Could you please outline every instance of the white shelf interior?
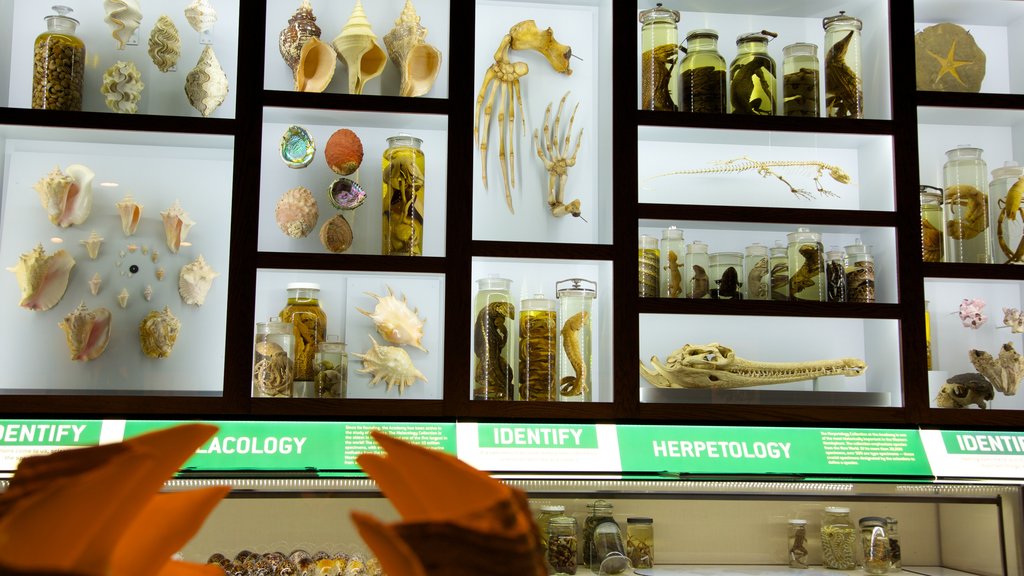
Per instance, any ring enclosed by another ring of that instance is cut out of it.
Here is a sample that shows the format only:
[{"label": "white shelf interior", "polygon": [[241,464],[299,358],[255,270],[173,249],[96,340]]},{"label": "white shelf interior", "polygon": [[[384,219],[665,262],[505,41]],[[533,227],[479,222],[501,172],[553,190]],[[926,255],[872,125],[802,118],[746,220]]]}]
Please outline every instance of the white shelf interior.
[{"label": "white shelf interior", "polygon": [[961,145],[969,145],[983,149],[982,157],[990,171],[1003,166],[1005,162],[1014,161],[1024,165],[1024,111],[1014,110],[970,110],[922,107],[918,109],[918,122],[919,174],[921,184],[942,187],[943,178],[942,171],[947,158],[946,151]]}]

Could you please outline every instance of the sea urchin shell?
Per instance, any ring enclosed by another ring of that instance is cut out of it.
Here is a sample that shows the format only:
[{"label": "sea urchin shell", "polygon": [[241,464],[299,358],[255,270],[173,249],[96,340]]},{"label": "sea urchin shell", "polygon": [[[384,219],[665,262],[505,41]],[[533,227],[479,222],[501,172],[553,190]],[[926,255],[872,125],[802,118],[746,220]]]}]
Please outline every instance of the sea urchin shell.
[{"label": "sea urchin shell", "polygon": [[331,170],[343,176],[350,175],[358,169],[363,159],[363,147],[360,139],[352,130],[343,128],[338,130],[333,133],[326,144],[324,152],[326,161]]},{"label": "sea urchin shell", "polygon": [[363,369],[357,371],[373,375],[370,383],[371,387],[383,380],[386,384],[386,391],[389,392],[392,386],[397,386],[400,395],[418,379],[428,382],[426,376],[415,367],[409,354],[402,348],[395,346],[381,346],[370,336],[372,347],[366,354],[354,354],[362,361]]}]

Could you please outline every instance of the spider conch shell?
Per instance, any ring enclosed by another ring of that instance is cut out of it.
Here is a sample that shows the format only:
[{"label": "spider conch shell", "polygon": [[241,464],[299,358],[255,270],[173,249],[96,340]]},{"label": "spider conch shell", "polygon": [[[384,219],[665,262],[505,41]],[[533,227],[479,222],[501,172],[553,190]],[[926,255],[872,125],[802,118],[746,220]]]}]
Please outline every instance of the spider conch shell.
[{"label": "spider conch shell", "polygon": [[19,261],[15,266],[7,269],[15,274],[21,291],[20,307],[36,311],[45,311],[58,304],[66,291],[71,271],[76,262],[63,248],[48,256],[40,243],[36,248],[29,252],[21,254]]},{"label": "spider conch shell", "polygon": [[223,102],[228,92],[228,79],[217,58],[211,45],[206,45],[195,67],[187,74],[184,90],[191,105],[205,117],[213,113]]},{"label": "spider conch shell", "polygon": [[357,307],[357,310],[373,320],[380,335],[389,343],[399,345],[410,345],[426,352],[421,343],[424,334],[423,327],[426,322],[417,316],[418,309],[409,310],[404,293],[401,300],[395,297],[393,291],[387,286],[388,296],[382,297],[370,292],[365,293],[377,300],[377,305],[372,313]]},{"label": "spider conch shell", "polygon": [[283,59],[294,72],[298,66],[302,47],[309,39],[314,37],[319,39],[322,31],[316,23],[316,17],[313,13],[309,0],[302,0],[302,4],[289,19],[287,27],[282,30],[279,36],[279,50]]},{"label": "spider conch shell", "polygon": [[361,0],[357,0],[354,8],[342,30],[332,43],[339,59],[345,62],[348,69],[348,93],[353,94],[361,94],[366,83],[382,73],[387,61],[387,56],[383,49],[376,42],[377,38],[373,31],[364,11]]},{"label": "spider conch shell", "polygon": [[171,312],[166,305],[163,311],[151,310],[141,322],[139,329],[140,343],[143,353],[147,356],[154,359],[165,358],[171,354],[181,327],[181,323]]},{"label": "spider conch shell", "polygon": [[105,350],[109,341],[112,315],[110,310],[104,307],[91,310],[82,301],[75,310],[65,316],[58,325],[64,331],[68,347],[73,361],[91,361],[100,356]]},{"label": "spider conch shell", "polygon": [[92,190],[91,186],[94,174],[89,168],[78,164],[72,164],[63,173],[58,166],[33,186],[37,193],[51,223],[63,228],[83,223],[90,214],[92,205]]},{"label": "spider conch shell", "polygon": [[312,37],[301,47],[300,60],[295,70],[295,80],[294,89],[298,92],[323,92],[331,82],[336,66],[335,50],[329,45],[320,41],[317,37]]},{"label": "spider conch shell", "polygon": [[100,248],[104,240],[94,229],[86,239],[79,242],[85,246],[90,259],[95,260],[98,256]]},{"label": "spider conch shell", "polygon": [[163,222],[166,242],[171,252],[176,254],[191,228],[195,223],[181,207],[180,202],[176,200],[175,204],[171,207],[165,210],[160,212]]},{"label": "spider conch shell", "polygon": [[354,353],[362,362],[364,368],[356,372],[371,374],[372,378],[370,382],[371,387],[383,380],[386,384],[386,391],[390,392],[391,386],[397,386],[400,395],[418,379],[428,382],[426,376],[414,366],[411,357],[404,349],[396,346],[381,346],[370,336],[372,347],[366,354]]},{"label": "spider conch shell", "polygon": [[440,69],[441,61],[441,52],[433,46],[424,42],[428,30],[419,24],[420,20],[410,0],[406,0],[405,5],[392,30],[385,35],[383,39],[392,62],[399,68],[401,77],[400,96],[420,96],[430,91]]},{"label": "spider conch shell", "polygon": [[141,73],[132,61],[118,61],[104,72],[100,91],[105,97],[105,103],[112,112],[132,114],[136,113],[144,84],[141,79]]},{"label": "spider conch shell", "polygon": [[117,41],[119,50],[124,49],[125,45],[140,25],[142,14],[138,2],[134,0],[104,0],[103,4],[106,14],[104,20],[112,29],[112,37]]},{"label": "spider conch shell", "polygon": [[153,62],[161,72],[167,72],[175,66],[181,54],[181,39],[177,28],[171,19],[166,15],[160,15],[150,34],[148,54]]},{"label": "spider conch shell", "polygon": [[217,13],[208,0],[195,0],[185,8],[184,12],[185,16],[191,27],[201,34],[212,28],[217,19]]},{"label": "spider conch shell", "polygon": [[179,274],[179,293],[185,304],[200,306],[204,303],[214,278],[220,275],[209,266],[201,254],[194,261],[182,267]]},{"label": "spider conch shell", "polygon": [[122,199],[114,204],[117,209],[121,219],[122,229],[126,236],[130,236],[134,234],[141,219],[143,205],[136,202],[129,193]]}]

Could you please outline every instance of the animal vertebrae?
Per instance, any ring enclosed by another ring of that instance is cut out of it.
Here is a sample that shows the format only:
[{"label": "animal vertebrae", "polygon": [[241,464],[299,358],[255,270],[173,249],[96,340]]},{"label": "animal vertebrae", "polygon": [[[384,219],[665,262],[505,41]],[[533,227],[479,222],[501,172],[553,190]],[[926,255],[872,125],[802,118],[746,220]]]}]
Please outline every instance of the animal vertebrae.
[{"label": "animal vertebrae", "polygon": [[793,194],[802,197],[809,198],[813,196],[805,190],[796,187],[774,169],[790,169],[799,168],[810,169],[813,173],[812,179],[819,194],[823,196],[837,196],[832,192],[823,187],[821,179],[826,173],[835,181],[842,184],[848,184],[851,178],[841,167],[819,161],[788,161],[784,160],[768,161],[760,161],[744,156],[738,158],[715,162],[710,168],[674,171],[654,176],[650,179],[676,175],[723,174],[730,174],[751,171],[755,171],[763,177],[773,176],[788,186]]}]

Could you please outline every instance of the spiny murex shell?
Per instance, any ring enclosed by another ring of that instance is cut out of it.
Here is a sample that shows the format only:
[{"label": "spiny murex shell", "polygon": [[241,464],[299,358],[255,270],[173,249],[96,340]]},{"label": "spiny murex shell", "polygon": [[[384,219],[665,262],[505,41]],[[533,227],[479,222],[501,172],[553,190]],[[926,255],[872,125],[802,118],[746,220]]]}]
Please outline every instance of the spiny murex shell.
[{"label": "spiny murex shell", "polygon": [[29,252],[21,254],[19,261],[15,266],[7,269],[15,274],[21,291],[20,307],[36,311],[45,311],[58,304],[66,291],[71,271],[76,262],[63,248],[48,256],[40,243],[36,248]]},{"label": "spiny murex shell", "polygon": [[143,205],[136,202],[129,193],[122,199],[114,204],[120,216],[122,225],[122,230],[126,236],[130,236],[134,234],[141,219]]},{"label": "spiny murex shell", "polygon": [[440,69],[441,61],[441,52],[433,46],[425,43],[427,29],[419,24],[420,20],[410,0],[406,0],[405,5],[393,29],[386,34],[383,39],[392,62],[399,68],[401,79],[400,96],[420,96],[430,91]]},{"label": "spiny murex shell", "polygon": [[182,299],[186,304],[200,306],[204,303],[214,278],[220,275],[209,266],[201,254],[194,261],[182,267],[179,274],[179,293]]},{"label": "spiny murex shell", "polygon": [[193,2],[186,7],[184,11],[185,16],[191,27],[201,34],[211,29],[217,18],[217,13],[208,0],[193,0]]},{"label": "spiny murex shell", "polygon": [[83,301],[75,310],[65,316],[58,325],[64,331],[68,347],[73,361],[88,361],[96,359],[105,351],[109,341],[112,315],[110,310],[104,307],[100,307],[94,310],[90,310]]},{"label": "spiny murex shell", "polygon": [[366,354],[354,353],[362,361],[363,369],[357,371],[373,375],[370,383],[371,387],[383,380],[386,384],[386,391],[389,392],[392,386],[398,386],[400,395],[418,379],[428,382],[426,376],[415,367],[409,354],[402,348],[395,346],[381,346],[370,336],[372,347]]},{"label": "spiny murex shell", "polygon": [[206,118],[213,113],[223,102],[228,92],[228,79],[217,58],[211,45],[206,45],[196,65],[187,75],[184,89],[190,103],[194,107]]},{"label": "spiny murex shell", "polygon": [[149,312],[140,323],[139,333],[142,350],[148,357],[157,359],[167,357],[171,354],[181,327],[181,323],[171,312],[167,306],[161,311],[154,310]]},{"label": "spiny murex shell", "polygon": [[90,259],[95,260],[98,256],[100,248],[104,240],[104,238],[98,234],[94,229],[87,239],[79,241],[85,246]]},{"label": "spiny murex shell", "polygon": [[166,15],[161,15],[155,23],[150,35],[148,53],[153,62],[161,72],[167,72],[175,66],[181,54],[181,39],[177,28],[171,19]]},{"label": "spiny murex shell", "polygon": [[182,242],[186,239],[187,235],[191,228],[195,223],[181,207],[180,203],[177,199],[175,204],[171,207],[160,212],[164,226],[166,243],[172,253],[177,253]]},{"label": "spiny murex shell", "polygon": [[105,97],[105,103],[109,109],[115,112],[133,114],[137,112],[139,102],[144,85],[141,79],[141,74],[133,62],[118,61],[104,72],[101,87],[101,92]]},{"label": "spiny murex shell", "polygon": [[321,30],[316,23],[316,18],[312,11],[312,8],[308,0],[302,0],[302,4],[289,19],[287,27],[282,30],[279,36],[279,50],[282,57],[294,73],[298,65],[303,45],[311,38],[320,38]]},{"label": "spiny murex shell", "polygon": [[300,92],[310,92],[319,93],[324,91],[331,82],[337,64],[334,49],[329,45],[314,37],[308,40],[301,48],[299,63],[295,70],[295,77],[294,90]]},{"label": "spiny murex shell", "polygon": [[377,38],[373,31],[364,11],[361,0],[357,0],[348,20],[339,34],[332,43],[337,55],[348,66],[348,93],[353,94],[361,94],[366,82],[380,75],[386,64],[387,56],[383,49],[376,42]]},{"label": "spiny murex shell", "polygon": [[37,193],[51,223],[63,228],[83,223],[91,213],[92,199],[91,184],[95,174],[88,168],[78,164],[68,166],[66,173],[56,167],[33,186]]},{"label": "spiny murex shell", "polygon": [[389,343],[399,345],[410,345],[426,352],[421,343],[424,334],[423,327],[426,322],[417,316],[418,309],[409,309],[404,293],[401,300],[395,297],[391,288],[386,286],[389,295],[382,297],[370,292],[365,293],[377,300],[377,305],[372,313],[357,307],[357,310],[373,320],[379,334]]},{"label": "spiny murex shell", "polygon": [[117,41],[119,50],[124,48],[126,43],[131,37],[139,26],[142,16],[137,0],[104,0],[103,4],[106,14],[104,21],[111,26],[113,38]]},{"label": "spiny murex shell", "polygon": [[278,225],[285,234],[293,238],[304,238],[315,228],[319,215],[317,203],[310,190],[301,186],[289,190],[283,194],[276,204],[275,213],[275,218]]}]

